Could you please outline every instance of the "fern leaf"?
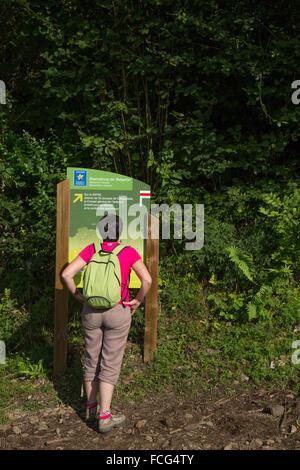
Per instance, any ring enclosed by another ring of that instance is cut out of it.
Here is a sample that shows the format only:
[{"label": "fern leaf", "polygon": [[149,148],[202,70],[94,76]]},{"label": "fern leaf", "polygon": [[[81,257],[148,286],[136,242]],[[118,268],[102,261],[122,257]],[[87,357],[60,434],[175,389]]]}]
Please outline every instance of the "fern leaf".
[{"label": "fern leaf", "polygon": [[257,309],[256,305],[250,302],[247,304],[247,308],[248,320],[251,321],[253,319],[257,318]]},{"label": "fern leaf", "polygon": [[251,272],[251,269],[253,269],[253,260],[251,256],[245,253],[241,250],[234,246],[231,246],[225,249],[228,253],[230,259],[235,265],[244,275],[250,282],[254,282],[253,276]]},{"label": "fern leaf", "polygon": [[271,295],[272,291],[273,290],[271,286],[267,285],[262,285],[259,290],[255,295],[252,301],[256,306],[262,306],[265,302],[266,298],[270,295]]}]

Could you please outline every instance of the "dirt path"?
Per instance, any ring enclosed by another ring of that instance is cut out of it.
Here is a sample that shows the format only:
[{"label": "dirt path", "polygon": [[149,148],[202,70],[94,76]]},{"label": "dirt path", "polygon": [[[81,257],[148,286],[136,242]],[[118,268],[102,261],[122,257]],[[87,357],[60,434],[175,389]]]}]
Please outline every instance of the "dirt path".
[{"label": "dirt path", "polygon": [[61,405],[55,408],[48,408],[36,414],[30,413],[21,416],[16,410],[12,424],[0,426],[0,449],[97,449],[116,450],[151,449],[155,450],[226,449],[300,449],[300,398],[289,392],[273,392],[236,390],[230,397],[219,391],[211,393],[203,391],[191,399],[169,391],[145,399],[139,404],[127,405],[125,410],[116,405],[115,409],[126,413],[127,419],[126,425],[106,435],[98,434],[94,426],[87,426],[82,419],[82,410],[77,406]]}]

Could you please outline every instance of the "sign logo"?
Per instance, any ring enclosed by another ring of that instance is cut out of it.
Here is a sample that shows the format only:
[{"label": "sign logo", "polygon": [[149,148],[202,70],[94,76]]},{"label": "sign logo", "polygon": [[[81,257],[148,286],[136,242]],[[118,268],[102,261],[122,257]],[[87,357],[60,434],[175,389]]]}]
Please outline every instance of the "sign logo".
[{"label": "sign logo", "polygon": [[86,186],[87,184],[87,171],[85,170],[75,170],[74,173],[74,186]]},{"label": "sign logo", "polygon": [[140,207],[142,204],[143,199],[150,199],[151,197],[151,191],[149,190],[140,190],[139,196],[140,200]]}]

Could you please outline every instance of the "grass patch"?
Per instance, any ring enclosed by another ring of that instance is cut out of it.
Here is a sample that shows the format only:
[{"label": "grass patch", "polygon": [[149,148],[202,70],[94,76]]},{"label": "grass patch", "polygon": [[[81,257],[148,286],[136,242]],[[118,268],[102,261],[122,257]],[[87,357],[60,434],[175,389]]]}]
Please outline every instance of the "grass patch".
[{"label": "grass patch", "polygon": [[[37,411],[47,406],[55,405],[58,401],[58,397],[52,383],[45,373],[40,372],[39,377],[37,374],[27,375],[20,371],[20,364],[23,364],[24,358],[15,356],[11,358],[8,358],[5,365],[0,365],[0,423],[4,423],[10,419],[10,417],[15,410],[21,411]],[[34,369],[35,364],[30,364],[29,373]],[[37,366],[39,371],[39,366]]]},{"label": "grass patch", "polygon": [[[276,390],[288,388],[298,392],[300,367],[292,363],[291,358],[293,353],[292,342],[300,338],[298,331],[299,315],[299,301],[294,290],[286,293],[286,301],[281,303],[282,307],[280,313],[270,319],[259,319],[254,322],[242,322],[226,321],[212,313],[206,303],[202,284],[191,283],[189,278],[180,280],[182,293],[190,287],[189,296],[182,296],[179,284],[166,283],[161,294],[162,303],[159,313],[159,321],[157,350],[153,362],[145,365],[142,359],[144,331],[144,310],[138,310],[134,316],[119,381],[115,390],[115,399],[120,402],[138,401],[148,394],[158,393],[170,387],[178,392],[193,394],[202,389],[210,390],[221,384],[228,391],[237,386],[255,387],[259,386]],[[83,351],[83,340],[81,326],[77,313],[70,319],[69,342],[69,368],[59,381],[52,381],[52,357],[48,341],[35,348],[35,353],[28,357],[18,354],[9,356],[6,365],[0,367],[0,421],[5,422],[9,417],[11,410],[36,411],[42,408],[63,402],[75,406],[84,400],[80,396],[82,380],[81,356]]]},{"label": "grass patch", "polygon": [[[133,343],[130,352],[125,356],[121,378],[118,388],[119,395],[133,399],[138,399],[145,394],[162,390],[168,385],[179,391],[194,391],[200,388],[205,389],[210,389],[219,384],[229,386],[246,382],[250,385],[282,389],[287,387],[298,390],[300,366],[292,364],[291,357],[293,352],[292,343],[296,338],[292,324],[289,328],[263,321],[242,324],[220,321],[211,322],[207,318],[207,314],[204,310],[189,318],[175,312],[172,316],[162,313],[159,319],[159,331],[157,351],[153,362],[148,365],[143,364],[139,345]],[[137,323],[140,324],[140,319],[136,318]]]}]

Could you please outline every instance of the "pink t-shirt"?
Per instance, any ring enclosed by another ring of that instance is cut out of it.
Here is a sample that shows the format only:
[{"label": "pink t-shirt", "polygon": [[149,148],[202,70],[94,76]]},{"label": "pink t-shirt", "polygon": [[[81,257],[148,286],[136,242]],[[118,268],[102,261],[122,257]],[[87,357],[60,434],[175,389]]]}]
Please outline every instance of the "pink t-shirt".
[{"label": "pink t-shirt", "polygon": [[[130,300],[128,285],[129,277],[130,272],[132,267],[135,262],[141,259],[141,256],[136,249],[130,246],[126,246],[118,255],[119,263],[120,261],[121,277],[121,299],[119,303],[126,302]],[[83,249],[79,254],[80,257],[87,263],[88,263],[95,252],[95,244],[90,244]],[[111,252],[113,248],[120,244],[119,242],[103,242],[101,245],[103,250]]]}]

